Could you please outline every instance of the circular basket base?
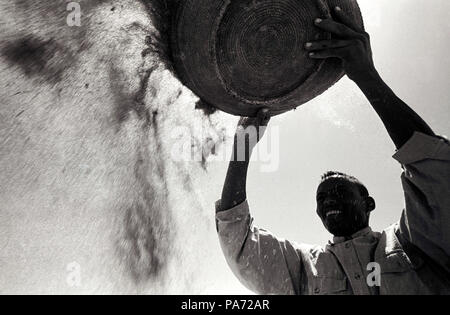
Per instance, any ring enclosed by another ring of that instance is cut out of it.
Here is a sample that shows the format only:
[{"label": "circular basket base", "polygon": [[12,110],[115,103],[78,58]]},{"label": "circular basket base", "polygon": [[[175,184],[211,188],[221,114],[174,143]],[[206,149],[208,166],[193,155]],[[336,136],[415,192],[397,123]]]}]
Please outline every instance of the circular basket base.
[{"label": "circular basket base", "polygon": [[332,59],[321,61],[311,59],[304,48],[305,42],[331,38],[330,34],[324,32],[313,25],[316,17],[330,18],[330,8],[338,5],[363,27],[363,22],[356,0],[241,0],[237,1],[203,0],[181,0],[177,3],[172,28],[172,49],[175,68],[182,82],[207,103],[231,114],[242,116],[254,116],[262,106],[269,108],[272,116],[291,110],[321,94],[343,76],[341,62]]}]

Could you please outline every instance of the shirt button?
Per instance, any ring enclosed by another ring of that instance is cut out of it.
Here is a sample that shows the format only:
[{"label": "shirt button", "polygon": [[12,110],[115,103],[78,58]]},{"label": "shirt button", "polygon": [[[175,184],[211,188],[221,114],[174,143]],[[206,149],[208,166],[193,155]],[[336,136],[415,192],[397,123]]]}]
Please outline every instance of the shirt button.
[{"label": "shirt button", "polygon": [[358,280],[361,278],[361,275],[357,273],[355,275],[355,279]]},{"label": "shirt button", "polygon": [[315,288],[314,291],[315,295],[316,294],[320,293],[320,288]]},{"label": "shirt button", "polygon": [[350,246],[350,243],[347,243],[345,244],[345,248],[348,248],[346,249],[350,248],[351,244]]}]

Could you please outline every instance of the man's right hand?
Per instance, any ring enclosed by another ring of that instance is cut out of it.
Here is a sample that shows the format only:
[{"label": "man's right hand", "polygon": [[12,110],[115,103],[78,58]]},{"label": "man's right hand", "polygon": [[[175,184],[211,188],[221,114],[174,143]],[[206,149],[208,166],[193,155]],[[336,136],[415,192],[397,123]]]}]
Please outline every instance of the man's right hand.
[{"label": "man's right hand", "polygon": [[[268,108],[264,108],[258,111],[257,117],[242,117],[239,121],[235,135],[234,142],[234,152],[237,153],[237,161],[242,160],[243,156],[243,152],[245,152],[245,158],[247,161],[250,156],[252,151],[256,145],[263,137],[270,119],[270,114]],[[236,158],[236,154],[232,156]]]}]

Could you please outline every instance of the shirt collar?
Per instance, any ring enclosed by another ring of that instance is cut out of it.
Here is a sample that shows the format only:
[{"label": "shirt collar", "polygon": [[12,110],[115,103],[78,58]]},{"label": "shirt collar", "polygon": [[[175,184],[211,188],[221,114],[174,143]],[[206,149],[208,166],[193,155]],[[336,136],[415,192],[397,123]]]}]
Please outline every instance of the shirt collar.
[{"label": "shirt collar", "polygon": [[349,237],[333,237],[333,243],[336,244],[351,240],[352,239],[353,239],[365,236],[371,233],[372,233],[372,229],[369,227],[367,227],[355,233]]}]

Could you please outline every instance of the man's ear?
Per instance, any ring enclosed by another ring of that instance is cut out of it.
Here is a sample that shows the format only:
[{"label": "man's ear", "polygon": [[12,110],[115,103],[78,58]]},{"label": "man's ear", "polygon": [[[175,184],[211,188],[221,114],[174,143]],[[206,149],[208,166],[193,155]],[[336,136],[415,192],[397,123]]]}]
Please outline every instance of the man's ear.
[{"label": "man's ear", "polygon": [[376,205],[375,201],[372,197],[368,196],[366,199],[366,204],[369,212],[373,211],[376,207]]}]

